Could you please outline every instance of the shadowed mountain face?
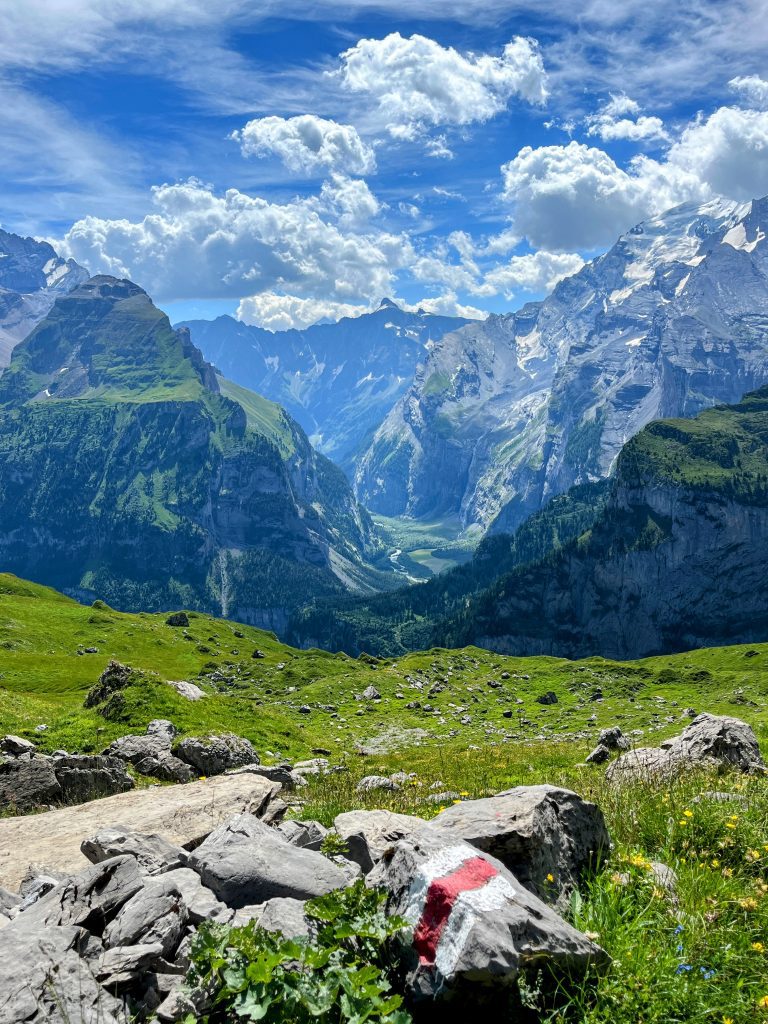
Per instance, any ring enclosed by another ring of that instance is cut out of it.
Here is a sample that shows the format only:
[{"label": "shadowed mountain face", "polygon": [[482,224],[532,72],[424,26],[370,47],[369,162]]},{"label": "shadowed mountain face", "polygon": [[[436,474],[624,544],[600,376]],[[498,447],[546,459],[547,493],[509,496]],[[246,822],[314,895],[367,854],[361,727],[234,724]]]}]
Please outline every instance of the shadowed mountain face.
[{"label": "shadowed mountain face", "polygon": [[768,386],[732,405],[710,408],[691,420],[654,421],[623,447],[612,479],[572,488],[526,520],[513,535],[489,534],[470,562],[421,586],[363,599],[319,599],[293,616],[291,640],[299,644],[394,656],[415,647],[476,645],[515,655],[632,658],[699,647],[761,641],[768,631]]},{"label": "shadowed mountain face", "polygon": [[0,368],[9,363],[13,347],[21,341],[49,311],[57,297],[71,291],[88,278],[88,272],[72,260],[62,260],[49,244],[0,230]]},{"label": "shadowed mountain face", "polygon": [[46,319],[14,351],[11,365],[0,378],[0,559],[7,569],[82,596],[97,596],[124,608],[199,607],[272,627],[280,625],[290,607],[314,594],[341,592],[347,587],[367,589],[375,577],[365,558],[375,549],[369,518],[357,505],[342,472],[313,450],[302,430],[280,407],[219,377],[192,344],[187,331],[175,329],[136,284],[98,276],[56,302]]},{"label": "shadowed mountain face", "polygon": [[194,342],[225,376],[285,406],[307,432],[313,445],[352,475],[356,459],[392,407],[412,382],[417,366],[445,334],[469,322],[461,318],[435,315],[422,311],[408,313],[389,300],[384,300],[376,311],[356,318],[345,318],[334,324],[318,324],[303,330],[289,330],[275,333],[223,316],[213,321],[198,320],[186,322]]},{"label": "shadowed mountain face", "polygon": [[575,484],[607,477],[623,445],[652,419],[692,415],[717,402],[737,402],[742,395],[768,381],[768,199],[742,204],[683,205],[626,233],[608,252],[559,284],[548,298],[507,316],[494,316],[446,335],[430,352],[413,383],[385,420],[357,465],[356,486],[359,497],[375,513],[432,518],[459,514],[464,526],[509,531],[554,495]]}]

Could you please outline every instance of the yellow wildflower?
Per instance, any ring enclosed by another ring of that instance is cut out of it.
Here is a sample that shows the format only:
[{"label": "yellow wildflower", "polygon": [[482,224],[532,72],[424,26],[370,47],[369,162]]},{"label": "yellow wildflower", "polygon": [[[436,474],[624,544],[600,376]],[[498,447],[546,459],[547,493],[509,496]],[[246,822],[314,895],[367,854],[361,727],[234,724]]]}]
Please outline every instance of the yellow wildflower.
[{"label": "yellow wildflower", "polygon": [[756,899],[749,897],[739,900],[739,906],[743,909],[747,911],[752,911],[756,909],[758,905]]},{"label": "yellow wildflower", "polygon": [[726,823],[726,828],[731,829],[736,829],[736,824],[730,821]]},{"label": "yellow wildflower", "polygon": [[713,859],[711,863],[711,867],[715,868],[719,867],[720,863],[720,861],[716,859]]},{"label": "yellow wildflower", "polygon": [[753,951],[760,953],[764,952],[765,948],[764,943],[757,941],[750,944]]},{"label": "yellow wildflower", "polygon": [[768,994],[766,994],[760,999],[759,999],[757,1004],[759,1008],[764,1009],[768,1009]]},{"label": "yellow wildflower", "polygon": [[725,878],[731,878],[733,875],[733,869],[728,867],[724,868],[722,873]]},{"label": "yellow wildflower", "polygon": [[694,815],[692,811],[688,809],[686,809],[683,813],[683,815],[687,818],[692,818]]},{"label": "yellow wildflower", "polygon": [[548,873],[546,877],[546,881],[550,883],[554,883],[554,877],[552,873]]},{"label": "yellow wildflower", "polygon": [[727,1017],[723,1017],[722,1020],[722,1024],[733,1024],[733,1018]]},{"label": "yellow wildflower", "polygon": [[753,849],[747,851],[745,855],[745,859],[752,862],[756,861],[760,859],[760,851]]}]

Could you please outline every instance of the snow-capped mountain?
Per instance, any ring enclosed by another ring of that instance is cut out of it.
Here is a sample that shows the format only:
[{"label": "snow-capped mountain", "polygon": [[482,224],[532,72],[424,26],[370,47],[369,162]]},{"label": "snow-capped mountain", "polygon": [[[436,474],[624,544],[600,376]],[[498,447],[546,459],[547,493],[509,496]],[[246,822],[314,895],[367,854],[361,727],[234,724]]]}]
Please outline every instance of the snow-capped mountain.
[{"label": "snow-capped mountain", "polygon": [[436,516],[459,515],[465,529],[511,529],[552,495],[578,483],[607,476],[623,444],[654,418],[694,415],[707,405],[736,401],[768,380],[768,198],[740,204],[715,201],[702,205],[686,204],[631,229],[607,252],[558,285],[546,300],[528,304],[517,312],[464,326],[433,347],[411,386],[380,427],[358,466],[356,481],[359,497],[374,511],[392,515]]},{"label": "snow-capped mountain", "polygon": [[8,365],[13,347],[26,336],[47,314],[58,296],[68,293],[89,278],[88,272],[74,261],[61,259],[49,244],[13,234],[0,229],[0,367]]},{"label": "snow-capped mountain", "polygon": [[307,432],[313,445],[347,471],[352,471],[356,455],[367,445],[373,433],[413,380],[416,367],[445,334],[469,322],[462,318],[436,315],[423,311],[407,312],[385,298],[377,310],[356,318],[344,318],[336,323],[320,323],[303,330],[289,330],[276,333],[223,316],[212,321],[198,320],[185,322],[197,347],[226,377],[285,406]]}]

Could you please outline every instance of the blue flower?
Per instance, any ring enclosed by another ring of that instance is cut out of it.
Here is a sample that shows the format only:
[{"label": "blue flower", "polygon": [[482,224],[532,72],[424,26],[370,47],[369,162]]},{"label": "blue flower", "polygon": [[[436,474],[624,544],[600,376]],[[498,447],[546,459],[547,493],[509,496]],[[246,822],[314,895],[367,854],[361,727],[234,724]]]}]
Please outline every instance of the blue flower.
[{"label": "blue flower", "polygon": [[709,969],[704,967],[700,967],[700,972],[703,976],[705,980],[708,980],[715,976],[716,973],[714,969]]},{"label": "blue flower", "polygon": [[684,944],[680,943],[676,946],[676,952],[680,953],[681,952],[683,951],[683,945]]},{"label": "blue flower", "polygon": [[680,964],[676,969],[675,973],[679,975],[692,970],[692,965],[686,964]]},{"label": "blue flower", "polygon": [[684,931],[684,927],[680,924],[675,928],[674,933],[676,935],[678,935]]}]

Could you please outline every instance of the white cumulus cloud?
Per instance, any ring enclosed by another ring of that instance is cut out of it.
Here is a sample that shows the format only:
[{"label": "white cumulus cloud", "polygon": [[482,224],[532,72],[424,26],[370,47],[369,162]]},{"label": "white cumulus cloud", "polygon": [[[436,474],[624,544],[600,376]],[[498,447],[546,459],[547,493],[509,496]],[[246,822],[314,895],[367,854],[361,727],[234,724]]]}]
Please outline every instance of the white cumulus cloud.
[{"label": "white cumulus cloud", "polygon": [[163,185],[152,189],[156,210],[138,222],[87,217],[76,222],[58,244],[61,252],[85,264],[93,272],[104,272],[132,278],[161,301],[189,298],[236,298],[272,290],[312,298],[322,297],[348,303],[391,292],[396,272],[413,258],[409,240],[366,224],[358,226],[361,205],[371,210],[371,197],[345,179],[328,182],[318,196],[278,204],[231,188],[219,196],[211,187],[193,179],[183,184]]},{"label": "white cumulus cloud", "polygon": [[[546,97],[546,76],[538,45],[531,39],[516,37],[505,46],[501,56],[465,54],[418,34],[406,38],[395,31],[382,39],[363,39],[341,55],[341,67],[336,73],[347,90],[370,98],[377,106],[378,118],[394,138],[415,139],[421,126],[462,125],[486,121],[504,109],[511,98],[517,96],[531,103],[542,103]],[[437,138],[431,142],[431,155],[451,155],[444,139]]]},{"label": "white cumulus cloud", "polygon": [[598,112],[586,118],[588,128],[587,135],[598,136],[604,141],[628,140],[633,141],[647,141],[651,140],[666,141],[668,136],[661,119],[654,116],[647,116],[640,113],[641,108],[637,102],[624,94],[610,96],[610,100],[605,103]]},{"label": "white cumulus cloud", "polygon": [[270,116],[251,120],[240,130],[233,133],[244,155],[260,157],[277,156],[288,170],[297,173],[311,174],[335,171],[353,175],[363,175],[372,172],[376,165],[374,151],[361,139],[354,126],[342,124],[309,113],[289,118]]},{"label": "white cumulus cloud", "polygon": [[576,253],[553,253],[542,250],[536,252],[512,257],[507,263],[496,268],[486,275],[485,282],[497,293],[501,292],[509,299],[522,292],[535,293],[551,291],[560,280],[578,272],[584,264],[584,260]]},{"label": "white cumulus cloud", "polygon": [[460,302],[455,292],[447,291],[437,296],[426,297],[415,303],[410,304],[399,300],[397,304],[407,311],[416,312],[421,309],[434,314],[463,317],[469,319],[476,319],[483,320],[487,318],[488,312]]},{"label": "white cumulus cloud", "polygon": [[768,81],[756,75],[740,76],[735,77],[728,82],[729,87],[743,96],[745,100],[755,107],[761,107],[768,106]]},{"label": "white cumulus cloud", "polygon": [[329,300],[299,297],[294,295],[286,295],[268,291],[260,294],[244,298],[240,301],[236,313],[238,319],[248,324],[265,328],[271,331],[280,331],[292,328],[303,329],[322,320],[337,321],[344,317],[356,317],[371,310],[368,306],[336,302]]}]

